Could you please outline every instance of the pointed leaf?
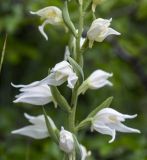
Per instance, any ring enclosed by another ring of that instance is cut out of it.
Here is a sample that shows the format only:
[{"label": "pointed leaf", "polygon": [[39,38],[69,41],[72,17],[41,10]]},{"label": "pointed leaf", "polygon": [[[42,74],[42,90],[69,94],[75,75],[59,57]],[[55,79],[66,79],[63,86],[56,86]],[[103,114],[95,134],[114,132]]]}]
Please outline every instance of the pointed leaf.
[{"label": "pointed leaf", "polygon": [[73,58],[69,57],[68,56],[68,60],[69,62],[72,66],[78,77],[80,82],[82,83],[84,79],[84,75],[83,71],[81,67]]},{"label": "pointed leaf", "polygon": [[50,136],[58,145],[59,138],[57,133],[58,133],[60,132],[56,129],[53,129],[51,124],[49,120],[48,119],[47,113],[46,112],[43,106],[43,111],[45,119],[46,125]]},{"label": "pointed leaf", "polygon": [[76,29],[75,29],[74,25],[71,20],[69,15],[67,1],[65,1],[64,4],[63,11],[62,9],[62,14],[64,22],[72,33],[73,33],[74,36],[77,37]]},{"label": "pointed leaf", "polygon": [[101,104],[97,107],[89,114],[87,118],[93,117],[98,111],[104,108],[105,108],[109,107],[113,99],[113,97],[110,97],[108,98]]}]

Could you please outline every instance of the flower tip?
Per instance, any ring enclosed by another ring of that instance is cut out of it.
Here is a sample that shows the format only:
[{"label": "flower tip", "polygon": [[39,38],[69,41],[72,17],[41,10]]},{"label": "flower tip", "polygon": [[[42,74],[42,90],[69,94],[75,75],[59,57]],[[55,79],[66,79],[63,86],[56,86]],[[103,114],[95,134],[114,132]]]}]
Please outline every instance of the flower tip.
[{"label": "flower tip", "polygon": [[30,115],[26,113],[24,113],[24,117],[28,119],[30,119]]},{"label": "flower tip", "polygon": [[44,31],[44,27],[43,26],[39,26],[38,28],[40,32],[44,37],[47,41],[48,39],[48,38],[45,32]]},{"label": "flower tip", "polygon": [[140,134],[142,132],[139,130],[135,130],[137,131],[135,132]]},{"label": "flower tip", "polygon": [[61,131],[65,130],[64,129],[63,125],[62,127],[61,125]]},{"label": "flower tip", "polygon": [[113,75],[113,73],[110,73],[110,77],[114,76]]},{"label": "flower tip", "polygon": [[14,103],[18,103],[18,100],[17,99],[12,102]]},{"label": "flower tip", "polygon": [[131,116],[134,118],[138,116],[139,115],[135,114]]},{"label": "flower tip", "polygon": [[11,84],[10,82],[11,86],[15,87],[16,89],[16,85],[11,82]]},{"label": "flower tip", "polygon": [[117,32],[117,35],[121,35],[121,33],[119,32]]},{"label": "flower tip", "polygon": [[11,131],[11,134],[15,134],[18,133],[14,130],[15,131]]},{"label": "flower tip", "polygon": [[108,141],[108,143],[112,143],[115,139],[116,138],[112,138],[112,139]]},{"label": "flower tip", "polygon": [[110,23],[112,20],[112,16],[109,20]]},{"label": "flower tip", "polygon": [[30,11],[30,14],[36,14],[36,12]]}]

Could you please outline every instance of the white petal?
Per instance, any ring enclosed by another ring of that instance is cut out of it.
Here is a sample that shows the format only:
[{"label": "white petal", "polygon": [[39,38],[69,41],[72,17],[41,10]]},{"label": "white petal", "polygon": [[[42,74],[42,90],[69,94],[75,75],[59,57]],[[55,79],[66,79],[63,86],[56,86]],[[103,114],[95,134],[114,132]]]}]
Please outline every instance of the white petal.
[{"label": "white petal", "polygon": [[54,72],[65,69],[66,68],[71,67],[71,66],[68,62],[64,60],[64,61],[61,62],[56,64],[55,66],[52,70],[52,72]]},{"label": "white petal", "polygon": [[67,86],[72,89],[72,87],[73,89],[75,85],[78,79],[78,78],[74,72],[73,74],[69,75],[68,80],[68,85]]},{"label": "white petal", "polygon": [[32,116],[26,113],[24,113],[25,118],[28,119],[29,122],[33,124],[38,124],[42,125],[45,121],[44,117],[42,116],[44,115],[36,116]]},{"label": "white petal", "polygon": [[44,84],[40,85],[38,85],[33,87],[25,88],[21,88],[20,91],[26,93],[26,92],[32,94],[30,93],[34,94],[36,93],[39,94],[46,95],[47,96],[51,96],[51,94],[50,87],[48,85]]},{"label": "white petal", "polygon": [[105,31],[105,33],[103,36],[103,40],[104,39],[108,36],[111,35],[121,35],[121,33],[120,33],[115,30],[111,28],[108,28],[106,33]]},{"label": "white petal", "polygon": [[82,47],[86,39],[82,37],[80,39],[80,47]]},{"label": "white petal", "polygon": [[40,84],[46,84],[56,86],[58,86],[62,84],[66,81],[66,78],[63,78],[59,80],[56,80],[55,75],[55,73],[51,73],[51,74],[47,76],[47,77],[40,81]]},{"label": "white petal", "polygon": [[112,139],[108,142],[111,143],[115,140],[115,134],[116,134],[115,130],[108,127],[103,124],[93,124],[92,128],[93,126],[93,129],[102,134],[104,134],[112,136]]},{"label": "white petal", "polygon": [[35,16],[36,12],[32,11],[30,11],[30,14],[34,14]]},{"label": "white petal", "polygon": [[16,85],[12,83],[11,84],[13,87],[18,88],[22,88],[20,87],[25,88],[33,87],[39,84],[39,81],[34,81],[36,82],[33,82],[27,85],[25,85],[19,84],[21,85]]},{"label": "white petal", "polygon": [[128,127],[121,123],[117,123],[113,124],[115,123],[110,123],[109,126],[110,127],[116,130],[117,131],[128,133],[132,133],[130,132],[136,133],[140,133],[140,131],[136,129]]},{"label": "white petal", "polygon": [[131,119],[136,117],[138,115],[134,114],[136,115],[131,115],[123,114],[111,108],[105,108],[101,110],[97,113],[97,117],[98,116],[102,115],[100,116],[104,115],[105,117],[108,116],[106,117],[110,116],[108,117],[112,116],[115,116],[116,121],[121,121],[122,122],[126,120],[124,119]]},{"label": "white petal", "polygon": [[90,89],[97,89],[102,87],[106,85],[112,86],[112,83],[110,81],[106,80],[113,75],[112,73],[108,73],[102,70],[98,70],[94,71],[88,78],[87,81]]},{"label": "white petal", "polygon": [[[48,40],[48,36],[47,35],[44,31],[44,29],[45,25],[43,23],[42,25],[38,27],[38,28],[40,32],[44,37],[47,41]],[[47,23],[46,22],[46,24],[47,24]]]},{"label": "white petal", "polygon": [[137,114],[131,115],[123,114],[123,117],[126,119],[131,119],[137,117]]},{"label": "white petal", "polygon": [[47,16],[51,16],[52,14],[53,13],[60,16],[62,13],[60,9],[58,7],[54,6],[49,6],[47,7],[46,7],[35,12],[30,11],[31,14],[35,14],[45,18],[47,18]]},{"label": "white petal", "polygon": [[92,81],[102,79],[106,79],[113,76],[113,74],[111,73],[106,72],[102,70],[99,69],[95,71],[89,76],[89,79]]},{"label": "white petal", "polygon": [[[24,113],[25,118],[27,118],[29,122],[35,125],[40,126],[43,128],[46,128],[46,124],[44,115],[35,116],[31,116],[26,113]],[[56,129],[56,127],[52,119],[48,116],[47,116],[50,123],[53,129]]]},{"label": "white petal", "polygon": [[87,151],[86,147],[82,145],[80,145],[81,155],[81,160],[86,160],[88,156],[89,157],[91,155],[91,151]]},{"label": "white petal", "polygon": [[13,101],[15,103],[20,103],[18,102],[26,103],[34,105],[44,105],[50,102],[51,102],[51,98],[50,100],[49,97],[45,97],[40,95],[33,95],[35,96],[31,95],[33,96],[27,95],[23,95],[25,96],[22,96]]},{"label": "white petal", "polygon": [[98,89],[103,87],[107,85],[109,86],[113,86],[113,85],[110,81],[106,80],[105,81],[101,81],[97,82],[89,83],[89,88],[92,89]]},{"label": "white petal", "polygon": [[31,137],[32,138],[37,139],[41,139],[45,138],[49,136],[47,129],[37,127],[37,126],[30,125],[25,127],[24,127],[20,129],[12,131],[12,134],[18,134]]}]

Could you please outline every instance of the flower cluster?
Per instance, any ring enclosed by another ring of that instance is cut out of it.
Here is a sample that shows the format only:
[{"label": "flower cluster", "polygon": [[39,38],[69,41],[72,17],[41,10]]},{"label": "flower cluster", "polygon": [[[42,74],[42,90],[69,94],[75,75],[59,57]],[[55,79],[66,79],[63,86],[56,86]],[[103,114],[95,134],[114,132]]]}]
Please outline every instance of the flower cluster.
[{"label": "flower cluster", "polygon": [[[12,131],[13,134],[18,134],[30,137],[36,139],[43,139],[49,137],[55,141],[58,145],[60,150],[64,152],[68,155],[69,159],[77,159],[74,157],[78,156],[77,160],[78,159],[85,160],[92,154],[83,145],[79,143],[75,133],[79,131],[82,127],[89,126],[89,127],[93,133],[94,130],[100,133],[112,136],[112,138],[109,143],[115,141],[116,131],[122,132],[135,133],[140,133],[140,131],[126,126],[122,123],[127,119],[131,119],[136,117],[138,115],[129,115],[120,113],[112,108],[108,108],[111,102],[109,102],[99,105],[104,107],[94,109],[87,117],[76,126],[75,123],[75,113],[79,96],[85,93],[88,89],[95,90],[99,89],[105,86],[113,86],[112,82],[107,79],[112,78],[113,74],[100,69],[95,70],[89,77],[84,80],[84,74],[81,62],[83,57],[83,51],[86,44],[86,48],[92,48],[94,41],[98,42],[102,42],[107,36],[112,35],[120,35],[120,33],[113,29],[109,27],[112,21],[112,18],[108,19],[104,19],[100,18],[94,19],[87,33],[87,37],[82,38],[82,34],[83,26],[79,26],[76,30],[74,25],[70,19],[68,12],[67,1],[66,2],[63,11],[55,6],[49,6],[35,12],[29,12],[33,14],[40,16],[43,21],[42,25],[39,26],[39,30],[47,41],[48,37],[44,30],[45,25],[50,24],[56,26],[62,26],[70,31],[72,35],[72,44],[66,47],[65,58],[64,60],[58,63],[52,68],[47,76],[41,80],[32,82],[32,83],[25,85],[16,85],[12,84],[13,87],[18,88],[20,92],[15,98],[14,103],[25,103],[33,105],[42,106],[46,105],[51,102],[53,102],[56,108],[57,105],[63,109],[68,114],[69,118],[69,127],[66,131],[62,124],[60,131],[56,126],[54,122],[51,117],[47,115],[45,110],[43,115],[35,116],[31,116],[25,113],[24,116],[31,124],[22,128]],[[58,86],[59,86],[66,82],[67,83],[67,87],[72,90],[71,106],[68,102],[64,96],[59,92]],[[91,5],[93,14],[97,5],[101,3],[102,0],[93,0]],[[83,13],[81,14],[82,7],[81,7],[80,14],[80,22],[82,22]],[[83,0],[78,1],[79,6],[83,5]]]}]

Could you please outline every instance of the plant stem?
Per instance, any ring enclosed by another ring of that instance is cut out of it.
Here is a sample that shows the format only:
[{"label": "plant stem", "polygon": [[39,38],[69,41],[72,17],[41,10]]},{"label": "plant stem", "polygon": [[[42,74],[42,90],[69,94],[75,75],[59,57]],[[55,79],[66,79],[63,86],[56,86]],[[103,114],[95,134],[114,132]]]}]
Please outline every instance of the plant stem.
[{"label": "plant stem", "polygon": [[76,56],[77,54],[76,59],[77,61],[82,68],[83,66],[83,58],[82,53],[80,47],[80,41],[82,36],[83,28],[84,21],[83,20],[83,15],[84,17],[83,12],[83,4],[78,4],[79,8],[79,22],[78,33],[78,37],[76,39]]},{"label": "plant stem", "polygon": [[[79,3],[78,5],[79,9],[78,8],[79,12],[79,20],[78,35],[76,39],[76,60],[78,64],[82,67],[83,67],[83,58],[80,46],[80,40],[82,36],[83,28],[83,3]],[[76,85],[72,92],[71,105],[72,110],[71,111],[68,115],[69,126],[69,130],[74,133],[75,133],[75,120],[76,112],[78,97],[78,85]]]},{"label": "plant stem", "polygon": [[75,119],[77,104],[78,97],[77,92],[77,87],[76,85],[73,91],[72,92],[71,105],[72,109],[70,114],[69,112],[69,126],[70,132],[71,130],[74,134],[75,132]]}]

